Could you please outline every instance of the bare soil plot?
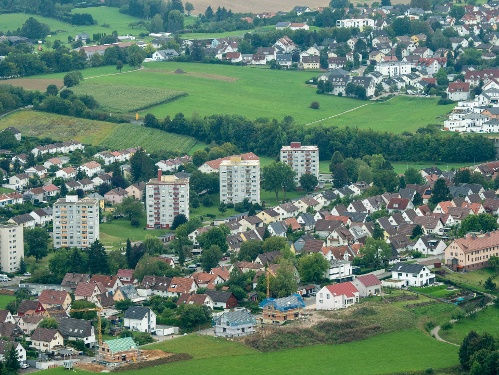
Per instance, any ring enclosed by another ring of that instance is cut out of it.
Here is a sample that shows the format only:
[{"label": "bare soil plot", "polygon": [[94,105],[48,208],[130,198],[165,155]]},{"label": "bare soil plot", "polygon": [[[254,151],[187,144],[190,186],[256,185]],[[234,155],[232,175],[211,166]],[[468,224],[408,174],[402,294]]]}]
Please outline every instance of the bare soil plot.
[{"label": "bare soil plot", "polygon": [[63,87],[63,79],[51,78],[42,78],[38,79],[28,78],[15,78],[17,79],[1,80],[0,84],[4,84],[11,85],[17,87],[22,87],[29,90],[38,90],[44,92],[49,85],[54,84],[60,89]]}]

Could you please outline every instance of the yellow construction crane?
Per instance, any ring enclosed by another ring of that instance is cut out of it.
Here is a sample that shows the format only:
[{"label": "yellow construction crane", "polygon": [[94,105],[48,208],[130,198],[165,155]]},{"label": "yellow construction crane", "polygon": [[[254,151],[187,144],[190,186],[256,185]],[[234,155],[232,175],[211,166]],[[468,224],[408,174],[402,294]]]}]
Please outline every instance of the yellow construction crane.
[{"label": "yellow construction crane", "polygon": [[102,335],[101,320],[101,316],[102,308],[86,308],[84,309],[71,309],[70,312],[80,312],[97,311],[97,316],[98,324],[97,328],[98,336],[98,344],[100,348],[102,345]]}]

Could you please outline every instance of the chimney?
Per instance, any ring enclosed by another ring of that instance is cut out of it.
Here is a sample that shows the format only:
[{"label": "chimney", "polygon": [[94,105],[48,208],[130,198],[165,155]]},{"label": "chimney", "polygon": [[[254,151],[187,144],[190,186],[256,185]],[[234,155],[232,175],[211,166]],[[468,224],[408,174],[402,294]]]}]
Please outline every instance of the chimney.
[{"label": "chimney", "polygon": [[160,169],[158,169],[158,181],[161,181],[162,174],[162,170]]}]

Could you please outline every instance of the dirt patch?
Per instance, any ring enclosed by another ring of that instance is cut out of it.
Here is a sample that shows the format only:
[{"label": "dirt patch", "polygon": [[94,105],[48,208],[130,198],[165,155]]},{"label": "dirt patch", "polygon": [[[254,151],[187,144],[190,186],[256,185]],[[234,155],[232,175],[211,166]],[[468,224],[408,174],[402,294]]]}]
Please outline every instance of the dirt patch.
[{"label": "dirt patch", "polygon": [[152,360],[156,360],[156,359],[168,357],[172,355],[172,353],[168,353],[161,350],[142,350],[142,357],[147,360],[149,361]]},{"label": "dirt patch", "polygon": [[[192,72],[188,72],[182,71],[184,72],[180,75],[187,76],[197,77],[227,82],[234,82],[238,80],[239,78],[232,77],[212,74],[204,73]],[[165,74],[179,74],[178,70],[174,71],[168,71],[153,69],[144,69],[144,72],[158,74],[156,73]]]},{"label": "dirt patch", "polygon": [[17,87],[22,87],[29,90],[38,90],[44,92],[49,85],[54,84],[60,89],[63,87],[63,79],[43,79],[21,78],[15,78],[17,79],[0,80],[0,84],[6,84],[11,85]]},{"label": "dirt patch", "polygon": [[99,364],[91,363],[78,363],[73,366],[76,368],[81,369],[87,371],[99,373],[105,370],[109,370],[104,366]]}]

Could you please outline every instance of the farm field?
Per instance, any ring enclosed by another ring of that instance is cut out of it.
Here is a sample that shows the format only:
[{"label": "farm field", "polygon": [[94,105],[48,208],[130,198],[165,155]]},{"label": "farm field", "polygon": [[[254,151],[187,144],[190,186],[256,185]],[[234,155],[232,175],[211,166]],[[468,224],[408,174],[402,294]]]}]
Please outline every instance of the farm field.
[{"label": "farm field", "polygon": [[186,95],[186,93],[167,89],[143,87],[131,90],[129,86],[114,85],[110,86],[102,84],[97,84],[93,82],[85,82],[85,84],[76,86],[70,89],[79,95],[90,95],[94,97],[104,110],[120,113],[126,113],[138,111],[177,99],[182,96]]},{"label": "farm field", "polygon": [[440,330],[439,334],[443,339],[460,345],[466,335],[473,330],[480,334],[488,333],[495,337],[499,336],[499,311],[495,306],[491,306],[477,313],[475,317],[471,316],[452,324],[452,328],[448,330]]},{"label": "farm field", "polygon": [[187,154],[196,143],[195,139],[190,137],[168,133],[155,129],[146,128],[131,124],[117,124],[100,121],[90,120],[58,115],[49,113],[33,111],[18,111],[0,119],[0,130],[13,125],[26,135],[40,137],[40,138],[49,137],[53,139],[62,141],[75,140],[85,143],[113,149],[120,149],[139,146],[143,147],[149,152],[155,152],[164,150],[175,151]]},{"label": "farm field", "polygon": [[[313,369],[313,374],[336,374],[349,375],[398,373],[417,370],[445,368],[458,364],[458,348],[438,341],[416,330],[404,331],[379,335],[366,340],[340,345],[323,345],[265,353],[253,352],[233,342],[224,342],[221,350],[213,350],[208,347],[221,348],[213,343],[214,339],[202,336],[185,337],[165,341],[161,344],[147,347],[173,352],[190,352],[196,357],[188,361],[169,364],[133,371],[133,375],[152,375],[168,373],[174,373],[178,375],[199,373],[200,368],[206,375],[226,373],[243,374],[251,367],[252,374],[288,374],[307,373]],[[44,375],[56,375],[63,374],[65,369],[59,368],[45,371]],[[357,355],[354,361],[346,361],[341,359],[352,357],[352,353],[367,353],[371,355]],[[381,352],[387,355],[374,355]],[[408,342],[412,345],[401,345]]]},{"label": "farm field", "polygon": [[[91,36],[95,33],[111,34],[113,31],[117,31],[119,35],[124,35],[129,34],[138,36],[141,32],[147,32],[146,28],[132,28],[127,25],[140,20],[139,19],[119,12],[119,8],[107,7],[99,7],[77,8],[73,10],[73,13],[87,13],[92,15],[97,24],[88,26],[77,26],[54,19],[37,15],[32,15],[21,13],[4,14],[0,15],[0,31],[5,32],[9,30],[16,31],[28,18],[32,16],[41,22],[49,25],[51,32],[58,31],[45,39],[48,41],[53,41],[59,39],[62,43],[67,43],[69,35],[73,38],[77,34],[85,32]],[[102,24],[108,24],[110,27],[103,27]]]}]

